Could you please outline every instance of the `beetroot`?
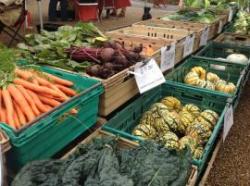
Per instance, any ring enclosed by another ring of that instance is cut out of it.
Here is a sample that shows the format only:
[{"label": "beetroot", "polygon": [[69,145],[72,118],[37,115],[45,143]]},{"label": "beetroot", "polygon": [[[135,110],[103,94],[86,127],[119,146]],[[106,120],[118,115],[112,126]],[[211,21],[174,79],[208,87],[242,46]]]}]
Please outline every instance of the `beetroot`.
[{"label": "beetroot", "polygon": [[107,62],[111,61],[112,58],[115,52],[116,51],[112,48],[103,48],[100,53],[100,58],[101,58],[103,62]]}]

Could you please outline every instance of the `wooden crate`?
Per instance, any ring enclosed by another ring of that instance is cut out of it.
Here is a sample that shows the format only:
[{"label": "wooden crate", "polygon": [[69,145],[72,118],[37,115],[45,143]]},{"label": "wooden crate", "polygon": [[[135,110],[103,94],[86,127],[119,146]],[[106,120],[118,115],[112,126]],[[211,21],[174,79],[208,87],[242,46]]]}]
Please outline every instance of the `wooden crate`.
[{"label": "wooden crate", "polygon": [[108,32],[107,33],[107,34],[112,35],[116,35],[116,34],[120,35],[124,35],[137,36],[141,37],[141,36],[153,38],[158,38],[175,42],[177,47],[179,47],[179,48],[176,52],[177,63],[181,61],[183,59],[184,45],[186,38],[186,37],[190,35],[190,32],[186,30],[176,29],[164,28],[150,27],[146,27],[142,26],[139,28],[140,27],[135,27],[131,26],[133,27],[127,27]]},{"label": "wooden crate", "polygon": [[0,130],[0,141],[1,139],[0,143],[2,150],[1,148],[2,152],[3,153],[4,153],[10,150],[11,148],[10,141],[9,143],[9,138],[3,130]]},{"label": "wooden crate", "polygon": [[232,45],[241,46],[250,47],[250,35],[245,35],[234,33],[224,33],[220,34],[217,38],[216,37],[214,41],[219,43],[223,43]]},{"label": "wooden crate", "polygon": [[[90,142],[95,138],[109,136],[115,136],[115,135],[104,131],[99,129],[100,130],[97,130],[77,145],[82,144],[86,144]],[[119,137],[118,142],[119,147],[122,148],[133,148],[139,145],[138,143],[128,140],[124,138]],[[193,166],[191,171],[190,176],[186,185],[187,186],[195,186],[195,185],[197,178],[197,167]],[[64,155],[61,159],[65,159],[77,149],[77,146],[75,147]]]},{"label": "wooden crate", "polygon": [[135,79],[132,74],[131,76],[129,73],[130,70],[133,70],[133,65],[129,68],[125,69],[122,71],[107,79],[103,79],[85,74],[84,75],[98,80],[102,82],[104,89],[104,93],[101,95],[99,105],[99,112],[98,114],[103,117],[106,117],[116,109],[120,107],[121,105],[125,103],[139,93],[135,80]]},{"label": "wooden crate", "polygon": [[190,34],[193,33],[195,34],[195,40],[193,52],[197,51],[200,47],[200,39],[202,34],[206,27],[203,25],[199,24],[195,24],[188,22],[170,21],[166,21],[158,19],[153,19],[151,20],[143,21],[133,24],[133,26],[141,26],[146,25],[144,26],[161,27],[165,28],[178,29],[187,30]]},{"label": "wooden crate", "polygon": [[[142,36],[133,36],[121,34],[108,34],[110,33],[106,34],[112,39],[116,41],[123,42],[124,42],[125,46],[128,45],[128,47],[131,43],[135,45],[139,45],[139,44],[143,43],[144,46],[151,45],[154,50],[155,51],[153,55],[150,57],[152,57],[156,60],[158,64],[160,64],[161,58],[161,51],[160,51],[163,46],[172,46],[170,45],[176,41],[174,40],[167,40],[158,38],[154,38]],[[182,59],[182,57],[180,55],[176,55],[175,57],[175,62],[176,64],[180,62]],[[177,52],[183,49],[183,48],[184,47],[179,44],[177,44],[176,47],[176,54],[179,53]]]}]

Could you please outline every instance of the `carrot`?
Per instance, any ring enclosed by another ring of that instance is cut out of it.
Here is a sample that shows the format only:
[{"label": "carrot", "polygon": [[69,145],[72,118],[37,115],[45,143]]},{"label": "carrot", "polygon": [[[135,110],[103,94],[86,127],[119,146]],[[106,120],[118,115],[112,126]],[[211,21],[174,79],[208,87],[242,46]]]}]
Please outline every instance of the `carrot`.
[{"label": "carrot", "polygon": [[57,84],[56,85],[57,87],[67,95],[70,96],[75,96],[76,94],[77,93],[73,90],[67,87]]},{"label": "carrot", "polygon": [[8,90],[13,98],[22,110],[26,116],[29,122],[30,121],[31,121],[35,119],[35,115],[32,110],[27,101],[23,95],[19,90],[19,89],[16,88],[15,85],[12,84],[8,86]]},{"label": "carrot", "polygon": [[27,90],[30,95],[34,101],[37,107],[42,113],[47,112],[50,110],[46,107],[45,106],[41,101],[38,96],[39,95],[37,95],[33,92],[31,90]]},{"label": "carrot", "polygon": [[67,95],[66,95],[58,88],[50,82],[47,80],[37,76],[36,74],[35,76],[40,85],[46,86],[56,91],[61,96],[63,101],[67,100],[69,99]]},{"label": "carrot", "polygon": [[6,123],[7,121],[9,125],[15,129],[16,129],[16,127],[13,119],[14,111],[13,104],[10,93],[7,89],[3,89],[2,92],[2,96],[3,100],[6,110]]},{"label": "carrot", "polygon": [[16,86],[25,98],[29,104],[31,108],[35,115],[35,116],[39,116],[41,114],[36,105],[32,97],[31,96],[23,86],[19,85]]},{"label": "carrot", "polygon": [[25,80],[19,79],[21,78],[16,78],[15,80],[14,78],[14,83],[18,85],[22,85],[24,88],[29,89],[35,92],[41,93],[50,94],[56,97],[60,97],[60,95],[55,91],[44,86],[39,86],[31,83]]},{"label": "carrot", "polygon": [[17,74],[17,76],[27,81],[32,82],[37,85],[39,85],[37,80],[35,78],[32,73],[26,70],[22,70],[18,68],[15,69],[15,74]]},{"label": "carrot", "polygon": [[23,112],[17,103],[14,101],[14,107],[16,111],[17,115],[18,118],[20,123],[22,126],[26,124],[27,122],[25,116]]},{"label": "carrot", "polygon": [[58,84],[63,85],[68,87],[73,86],[73,83],[71,81],[65,80],[50,74],[46,73],[43,74],[47,74],[45,75],[49,77],[47,78],[49,78],[53,81]]},{"label": "carrot", "polygon": [[43,103],[53,107],[55,107],[61,104],[61,103],[53,99],[49,98],[39,95],[39,98]]},{"label": "carrot", "polygon": [[21,128],[20,121],[19,123],[19,118],[18,118],[16,110],[14,110],[14,115],[13,116],[15,124],[17,129]]},{"label": "carrot", "polygon": [[5,108],[1,107],[0,110],[0,112],[1,122],[6,123],[6,112]]}]

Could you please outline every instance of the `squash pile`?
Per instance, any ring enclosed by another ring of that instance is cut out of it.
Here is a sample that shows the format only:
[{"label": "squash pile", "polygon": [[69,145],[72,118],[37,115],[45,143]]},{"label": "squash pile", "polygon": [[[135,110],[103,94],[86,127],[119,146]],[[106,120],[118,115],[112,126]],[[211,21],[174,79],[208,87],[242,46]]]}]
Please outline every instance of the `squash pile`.
[{"label": "squash pile", "polygon": [[184,82],[187,84],[194,86],[201,87],[199,88],[204,88],[212,90],[214,90],[229,94],[233,94],[236,90],[236,86],[231,82],[227,82],[219,77],[217,74],[210,72],[208,72],[203,68],[199,66],[195,66],[188,72],[184,78]]},{"label": "squash pile", "polygon": [[170,96],[164,98],[159,102],[152,105],[148,111],[144,113],[138,125],[134,129],[132,134],[143,139],[152,139],[160,143],[165,145],[166,148],[170,149],[181,150],[185,148],[185,147],[189,147],[192,153],[194,159],[201,159],[203,152],[203,147],[206,143],[211,135],[213,129],[216,124],[219,117],[217,113],[211,110],[202,110],[197,106],[193,104],[187,104],[183,106],[181,102],[177,98]]}]

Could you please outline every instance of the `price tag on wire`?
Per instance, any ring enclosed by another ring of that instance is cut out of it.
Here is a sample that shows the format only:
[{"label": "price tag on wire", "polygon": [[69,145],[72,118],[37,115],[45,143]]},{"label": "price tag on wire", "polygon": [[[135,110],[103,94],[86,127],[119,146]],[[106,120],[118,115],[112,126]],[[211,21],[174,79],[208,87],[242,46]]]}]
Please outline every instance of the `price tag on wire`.
[{"label": "price tag on wire", "polygon": [[220,34],[222,32],[223,28],[223,22],[221,20],[219,23],[218,32],[216,33]]},{"label": "price tag on wire", "polygon": [[224,120],[223,135],[223,140],[224,142],[230,130],[234,123],[233,110],[233,109],[232,105],[230,105],[225,113]]},{"label": "price tag on wire", "polygon": [[230,6],[229,11],[228,23],[229,22],[231,22],[233,18],[233,10]]},{"label": "price tag on wire", "polygon": [[161,48],[161,62],[160,67],[162,72],[166,72],[165,71],[170,69],[174,67],[175,63],[175,57],[176,45],[177,44],[173,43],[169,46],[166,46]]},{"label": "price tag on wire", "polygon": [[154,59],[150,59],[148,62],[144,63],[143,62],[137,63],[135,64],[134,71],[135,79],[139,90],[141,94],[165,82],[165,79],[159,67]]},{"label": "price tag on wire", "polygon": [[184,46],[184,50],[183,57],[185,57],[191,54],[192,54],[193,50],[195,35],[193,34],[189,35],[191,36],[186,37]]},{"label": "price tag on wire", "polygon": [[206,27],[203,31],[201,35],[200,44],[200,46],[203,46],[207,44],[209,33],[209,29],[210,31],[209,27]]}]

